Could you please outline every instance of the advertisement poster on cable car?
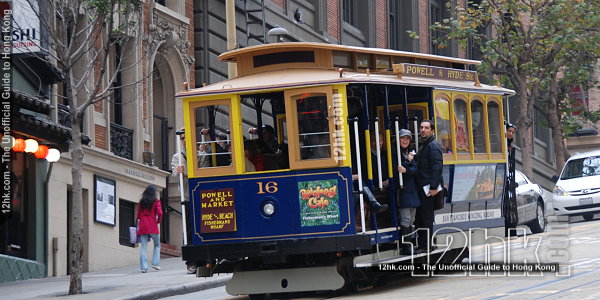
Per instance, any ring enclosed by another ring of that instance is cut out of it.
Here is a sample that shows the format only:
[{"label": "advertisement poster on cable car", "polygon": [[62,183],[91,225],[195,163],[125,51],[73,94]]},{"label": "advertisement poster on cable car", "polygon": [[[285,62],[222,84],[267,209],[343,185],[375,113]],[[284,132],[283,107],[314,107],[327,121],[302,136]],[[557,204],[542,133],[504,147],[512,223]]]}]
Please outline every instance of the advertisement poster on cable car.
[{"label": "advertisement poster on cable car", "polygon": [[298,182],[300,209],[301,227],[310,226],[332,225],[340,223],[339,199],[338,190],[338,181],[334,179],[330,180],[304,181]]},{"label": "advertisement poster on cable car", "polygon": [[493,199],[494,194],[496,171],[496,164],[492,165],[470,165],[456,166],[454,176],[454,185],[452,198],[453,202],[470,200],[487,199]]}]

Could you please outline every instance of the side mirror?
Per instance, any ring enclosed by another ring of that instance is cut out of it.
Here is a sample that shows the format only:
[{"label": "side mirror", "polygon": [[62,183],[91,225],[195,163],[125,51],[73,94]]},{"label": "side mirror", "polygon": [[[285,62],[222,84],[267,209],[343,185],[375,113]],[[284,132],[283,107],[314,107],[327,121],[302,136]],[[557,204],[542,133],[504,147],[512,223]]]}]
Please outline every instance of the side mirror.
[{"label": "side mirror", "polygon": [[557,182],[559,178],[558,175],[553,175],[555,176],[552,176],[551,180],[555,183]]}]

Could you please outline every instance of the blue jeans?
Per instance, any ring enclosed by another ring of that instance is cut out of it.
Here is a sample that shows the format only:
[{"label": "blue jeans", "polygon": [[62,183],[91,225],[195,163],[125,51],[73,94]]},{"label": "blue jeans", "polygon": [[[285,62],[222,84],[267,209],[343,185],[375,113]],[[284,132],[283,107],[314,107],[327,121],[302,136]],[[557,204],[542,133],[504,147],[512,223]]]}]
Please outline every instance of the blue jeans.
[{"label": "blue jeans", "polygon": [[152,259],[152,265],[158,266],[160,261],[160,245],[159,234],[145,234],[139,236],[141,245],[140,254],[140,260],[141,270],[148,270],[147,255],[147,247],[150,237],[153,241],[154,247]]}]

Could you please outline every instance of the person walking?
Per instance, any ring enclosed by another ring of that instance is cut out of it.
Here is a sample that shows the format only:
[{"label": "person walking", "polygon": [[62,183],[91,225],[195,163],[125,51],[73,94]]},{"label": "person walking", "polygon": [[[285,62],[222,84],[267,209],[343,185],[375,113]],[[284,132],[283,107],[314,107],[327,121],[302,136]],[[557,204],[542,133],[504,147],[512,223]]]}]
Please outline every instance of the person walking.
[{"label": "person walking", "polygon": [[417,170],[414,159],[414,152],[411,152],[409,148],[412,137],[412,132],[406,129],[401,129],[399,132],[401,150],[400,153],[400,165],[397,166],[398,172],[402,173],[403,183],[398,192],[399,206],[399,211],[401,235],[403,236],[402,255],[411,255],[412,251],[410,241],[413,223],[414,223],[417,209],[421,204],[418,194],[414,176],[417,174]]},{"label": "person walking", "polygon": [[137,210],[138,228],[138,234],[140,238],[141,249],[140,250],[140,266],[143,273],[146,273],[148,268],[147,257],[147,246],[150,238],[152,239],[154,246],[152,261],[152,267],[157,270],[160,270],[159,261],[160,263],[160,248],[159,229],[158,225],[162,220],[163,213],[160,201],[157,197],[157,191],[155,186],[151,185],[144,190]]},{"label": "person walking", "polygon": [[[418,242],[419,252],[425,252],[429,249],[433,249],[433,247],[428,247],[432,241],[426,237],[433,235],[434,207],[434,201],[435,197],[440,191],[443,186],[443,178],[442,174],[443,166],[443,162],[442,149],[440,145],[435,139],[435,129],[433,121],[429,120],[423,120],[420,124],[420,136],[421,140],[418,151],[416,155],[417,181],[417,192],[420,198],[421,206],[417,209],[416,218],[416,225],[418,229],[427,229],[428,233],[423,230],[419,230]],[[427,195],[424,191],[428,189]]]}]

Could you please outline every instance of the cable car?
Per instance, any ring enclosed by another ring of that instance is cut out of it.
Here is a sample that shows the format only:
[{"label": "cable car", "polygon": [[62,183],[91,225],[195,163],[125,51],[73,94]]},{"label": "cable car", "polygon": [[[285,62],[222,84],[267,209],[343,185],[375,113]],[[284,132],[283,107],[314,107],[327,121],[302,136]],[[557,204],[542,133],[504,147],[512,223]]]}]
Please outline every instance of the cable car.
[{"label": "cable car", "polygon": [[[226,291],[233,295],[248,294],[255,298],[270,293],[329,290],[355,287],[372,281],[374,276],[370,267],[392,262],[428,260],[458,259],[466,255],[468,246],[483,240],[468,231],[485,230],[487,236],[504,236],[506,212],[502,210],[507,158],[507,149],[504,136],[503,98],[515,92],[501,87],[482,84],[476,72],[468,70],[479,61],[383,49],[301,42],[269,44],[233,50],[219,56],[220,61],[237,64],[237,77],[177,94],[184,108],[190,208],[191,238],[182,250],[184,260],[202,262],[198,275],[209,276],[215,273],[234,273]],[[418,122],[425,119],[434,120],[436,141],[443,147],[443,177],[446,190],[445,207],[436,211],[432,235],[438,249],[416,255],[401,255],[402,240],[398,222],[398,203],[399,175],[394,164],[398,161],[398,129],[411,129],[413,148],[419,149]],[[382,211],[373,207],[372,199],[389,209]]]}]

